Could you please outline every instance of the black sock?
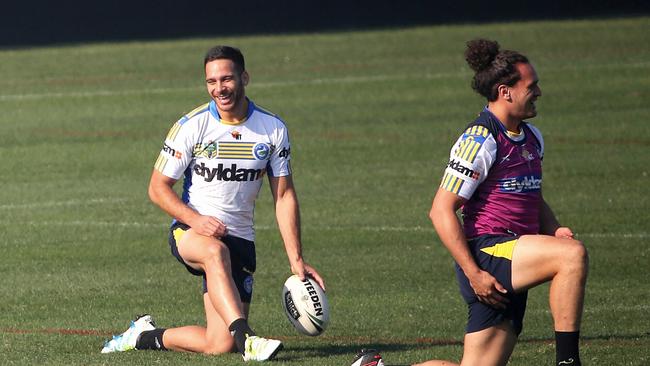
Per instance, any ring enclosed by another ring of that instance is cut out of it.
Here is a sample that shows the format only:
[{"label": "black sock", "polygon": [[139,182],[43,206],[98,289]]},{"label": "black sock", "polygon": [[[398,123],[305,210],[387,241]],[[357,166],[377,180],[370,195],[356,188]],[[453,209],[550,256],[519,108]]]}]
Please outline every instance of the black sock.
[{"label": "black sock", "polygon": [[247,320],[243,318],[239,318],[231,323],[229,329],[234,339],[237,348],[239,352],[243,355],[245,350],[245,342],[247,336],[254,336],[255,334],[248,325]]},{"label": "black sock", "polygon": [[163,343],[163,334],[166,329],[162,328],[158,328],[148,331],[143,331],[137,339],[135,348],[138,350],[167,350]]},{"label": "black sock", "polygon": [[571,332],[561,332],[555,331],[556,347],[556,364],[559,366],[567,365],[574,366],[581,366],[579,355],[579,331]]}]

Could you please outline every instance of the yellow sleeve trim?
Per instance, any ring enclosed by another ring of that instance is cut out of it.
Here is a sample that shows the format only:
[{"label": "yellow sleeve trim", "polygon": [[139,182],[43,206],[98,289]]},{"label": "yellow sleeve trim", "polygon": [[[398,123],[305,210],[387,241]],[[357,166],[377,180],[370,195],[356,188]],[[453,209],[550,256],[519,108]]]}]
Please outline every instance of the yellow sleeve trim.
[{"label": "yellow sleeve trim", "polygon": [[162,173],[165,167],[168,160],[162,153],[160,153],[156,162],[154,166],[155,169]]},{"label": "yellow sleeve trim", "polygon": [[453,193],[457,194],[459,193],[463,183],[463,180],[451,174],[447,173],[445,173],[441,185],[442,188]]}]

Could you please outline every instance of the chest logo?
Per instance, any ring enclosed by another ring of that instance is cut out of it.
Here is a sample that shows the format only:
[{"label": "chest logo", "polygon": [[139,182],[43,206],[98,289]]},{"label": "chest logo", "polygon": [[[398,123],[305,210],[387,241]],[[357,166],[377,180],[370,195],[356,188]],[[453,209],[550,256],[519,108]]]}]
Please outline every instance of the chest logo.
[{"label": "chest logo", "polygon": [[271,151],[270,146],[264,143],[257,143],[253,148],[253,154],[256,160],[266,160],[269,158]]},{"label": "chest logo", "polygon": [[529,152],[525,147],[522,147],[521,156],[527,161],[531,161],[535,159],[535,155],[534,154]]}]

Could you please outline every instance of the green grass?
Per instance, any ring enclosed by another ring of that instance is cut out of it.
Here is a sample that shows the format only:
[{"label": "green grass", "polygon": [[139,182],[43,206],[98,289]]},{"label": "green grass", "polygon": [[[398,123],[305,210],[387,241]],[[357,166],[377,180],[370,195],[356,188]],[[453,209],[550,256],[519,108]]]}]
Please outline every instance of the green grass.
[{"label": "green grass", "polygon": [[[361,32],[194,39],[172,41],[111,43],[0,51],[0,157],[0,252],[0,351],[3,365],[79,365],[230,365],[240,363],[237,354],[218,357],[173,353],[140,352],[112,355],[98,354],[107,334],[124,330],[133,314],[150,311],[164,327],[204,322],[199,283],[170,256],[166,242],[167,217],[147,201],[146,190],[149,174],[168,128],[180,116],[207,100],[202,81],[202,53],[215,43],[233,44],[243,49],[252,78],[248,93],[257,103],[279,114],[290,126],[294,173],[302,210],[304,250],[307,260],[319,269],[328,283],[332,322],[324,336],[317,338],[298,337],[281,310],[280,291],[289,270],[272,214],[269,190],[264,186],[257,205],[258,265],[251,323],[258,333],[285,338],[286,348],[275,365],[347,365],[359,347],[378,346],[390,363],[407,363],[433,358],[459,359],[466,313],[453,276],[452,261],[432,229],[426,216],[453,141],[485,103],[469,87],[471,74],[462,57],[465,41],[479,36],[497,39],[505,47],[526,53],[536,65],[544,95],[538,103],[539,116],[533,121],[546,135],[545,196],[562,222],[572,227],[589,248],[591,262],[583,329],[582,360],[591,365],[646,365],[650,363],[650,306],[649,262],[650,154],[650,17],[621,19],[444,26]],[[549,365],[554,358],[551,318],[547,303],[547,285],[531,291],[524,331],[510,365]]]}]

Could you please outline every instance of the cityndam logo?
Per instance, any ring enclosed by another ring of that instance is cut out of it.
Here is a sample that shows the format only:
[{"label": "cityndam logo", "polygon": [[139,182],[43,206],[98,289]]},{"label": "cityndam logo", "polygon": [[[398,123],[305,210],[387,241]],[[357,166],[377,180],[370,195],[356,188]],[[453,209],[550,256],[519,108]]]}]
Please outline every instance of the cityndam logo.
[{"label": "cityndam logo", "polygon": [[254,169],[238,168],[236,164],[232,164],[227,168],[221,163],[215,168],[210,168],[205,165],[205,163],[201,163],[200,165],[196,165],[192,168],[195,174],[204,178],[206,182],[211,182],[215,179],[221,181],[253,181],[262,178],[265,172],[265,169]]}]

